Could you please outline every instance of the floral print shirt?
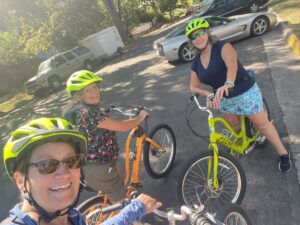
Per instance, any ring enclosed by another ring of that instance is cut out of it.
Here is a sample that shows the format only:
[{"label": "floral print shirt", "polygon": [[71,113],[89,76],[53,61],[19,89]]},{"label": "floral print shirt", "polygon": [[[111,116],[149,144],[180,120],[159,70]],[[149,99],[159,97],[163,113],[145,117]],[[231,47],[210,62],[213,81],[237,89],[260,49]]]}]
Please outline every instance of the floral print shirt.
[{"label": "floral print shirt", "polygon": [[119,148],[118,146],[116,132],[101,128],[97,128],[97,125],[107,117],[109,115],[97,107],[82,105],[74,112],[74,123],[78,130],[86,135],[88,139],[88,148],[85,154],[85,160],[88,161],[103,162],[107,162],[117,160],[118,156]]}]

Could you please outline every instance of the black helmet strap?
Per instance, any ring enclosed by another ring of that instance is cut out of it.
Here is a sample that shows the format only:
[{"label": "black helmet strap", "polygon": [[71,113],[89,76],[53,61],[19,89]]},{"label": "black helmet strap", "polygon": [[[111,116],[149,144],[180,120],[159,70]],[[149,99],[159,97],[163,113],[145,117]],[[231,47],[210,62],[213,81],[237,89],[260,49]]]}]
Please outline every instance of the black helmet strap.
[{"label": "black helmet strap", "polygon": [[[58,210],[55,212],[50,214],[39,205],[34,199],[32,195],[27,189],[26,183],[27,181],[27,177],[25,177],[24,186],[25,186],[25,190],[23,193],[23,198],[27,200],[29,204],[33,206],[39,212],[40,216],[39,221],[42,220],[43,220],[47,223],[60,216],[62,216],[68,213],[70,209],[74,207],[77,203],[79,199],[79,193],[77,196],[75,200],[72,204],[65,208],[60,210]],[[63,212],[64,211],[66,212]]]}]

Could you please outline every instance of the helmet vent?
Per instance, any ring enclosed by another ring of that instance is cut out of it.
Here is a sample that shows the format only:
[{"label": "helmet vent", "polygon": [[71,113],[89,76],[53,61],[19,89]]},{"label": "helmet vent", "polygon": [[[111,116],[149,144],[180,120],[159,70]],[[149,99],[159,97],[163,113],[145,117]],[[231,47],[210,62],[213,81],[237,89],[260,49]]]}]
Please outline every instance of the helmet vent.
[{"label": "helmet vent", "polygon": [[24,138],[28,136],[28,134],[15,134],[17,135],[13,135],[11,141],[14,141]]},{"label": "helmet vent", "polygon": [[31,127],[39,129],[43,128],[39,125],[37,124],[36,124],[32,124]]},{"label": "helmet vent", "polygon": [[54,127],[58,127],[58,125],[57,120],[52,120],[52,123],[56,126]]}]

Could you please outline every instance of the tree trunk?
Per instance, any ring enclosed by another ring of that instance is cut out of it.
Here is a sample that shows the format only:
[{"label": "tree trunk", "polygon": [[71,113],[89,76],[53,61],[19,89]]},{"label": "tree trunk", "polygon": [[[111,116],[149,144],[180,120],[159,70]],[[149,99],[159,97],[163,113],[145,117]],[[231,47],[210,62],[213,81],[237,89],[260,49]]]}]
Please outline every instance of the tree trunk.
[{"label": "tree trunk", "polygon": [[111,0],[103,0],[104,3],[107,9],[112,17],[115,24],[117,28],[124,43],[126,43],[128,39],[127,33],[126,33],[121,20],[117,13],[113,3]]}]

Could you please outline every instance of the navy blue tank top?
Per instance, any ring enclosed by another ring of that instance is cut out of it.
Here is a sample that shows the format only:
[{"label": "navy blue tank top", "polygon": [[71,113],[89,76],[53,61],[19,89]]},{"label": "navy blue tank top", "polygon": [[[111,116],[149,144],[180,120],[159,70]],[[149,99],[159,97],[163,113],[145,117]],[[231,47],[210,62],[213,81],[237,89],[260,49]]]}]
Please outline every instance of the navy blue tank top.
[{"label": "navy blue tank top", "polygon": [[[219,87],[223,86],[227,78],[227,68],[223,60],[221,55],[221,51],[223,47],[226,42],[218,41],[212,45],[210,60],[207,68],[205,69],[203,66],[200,58],[200,54],[195,58],[193,62],[191,67],[192,71],[196,72],[199,80],[203,83],[212,87],[215,92]],[[253,86],[255,82],[254,78],[249,75],[248,74],[245,69],[242,65],[238,59],[238,67],[237,74],[235,82],[235,85],[233,89],[226,98],[230,98],[241,94],[247,91]]]}]

